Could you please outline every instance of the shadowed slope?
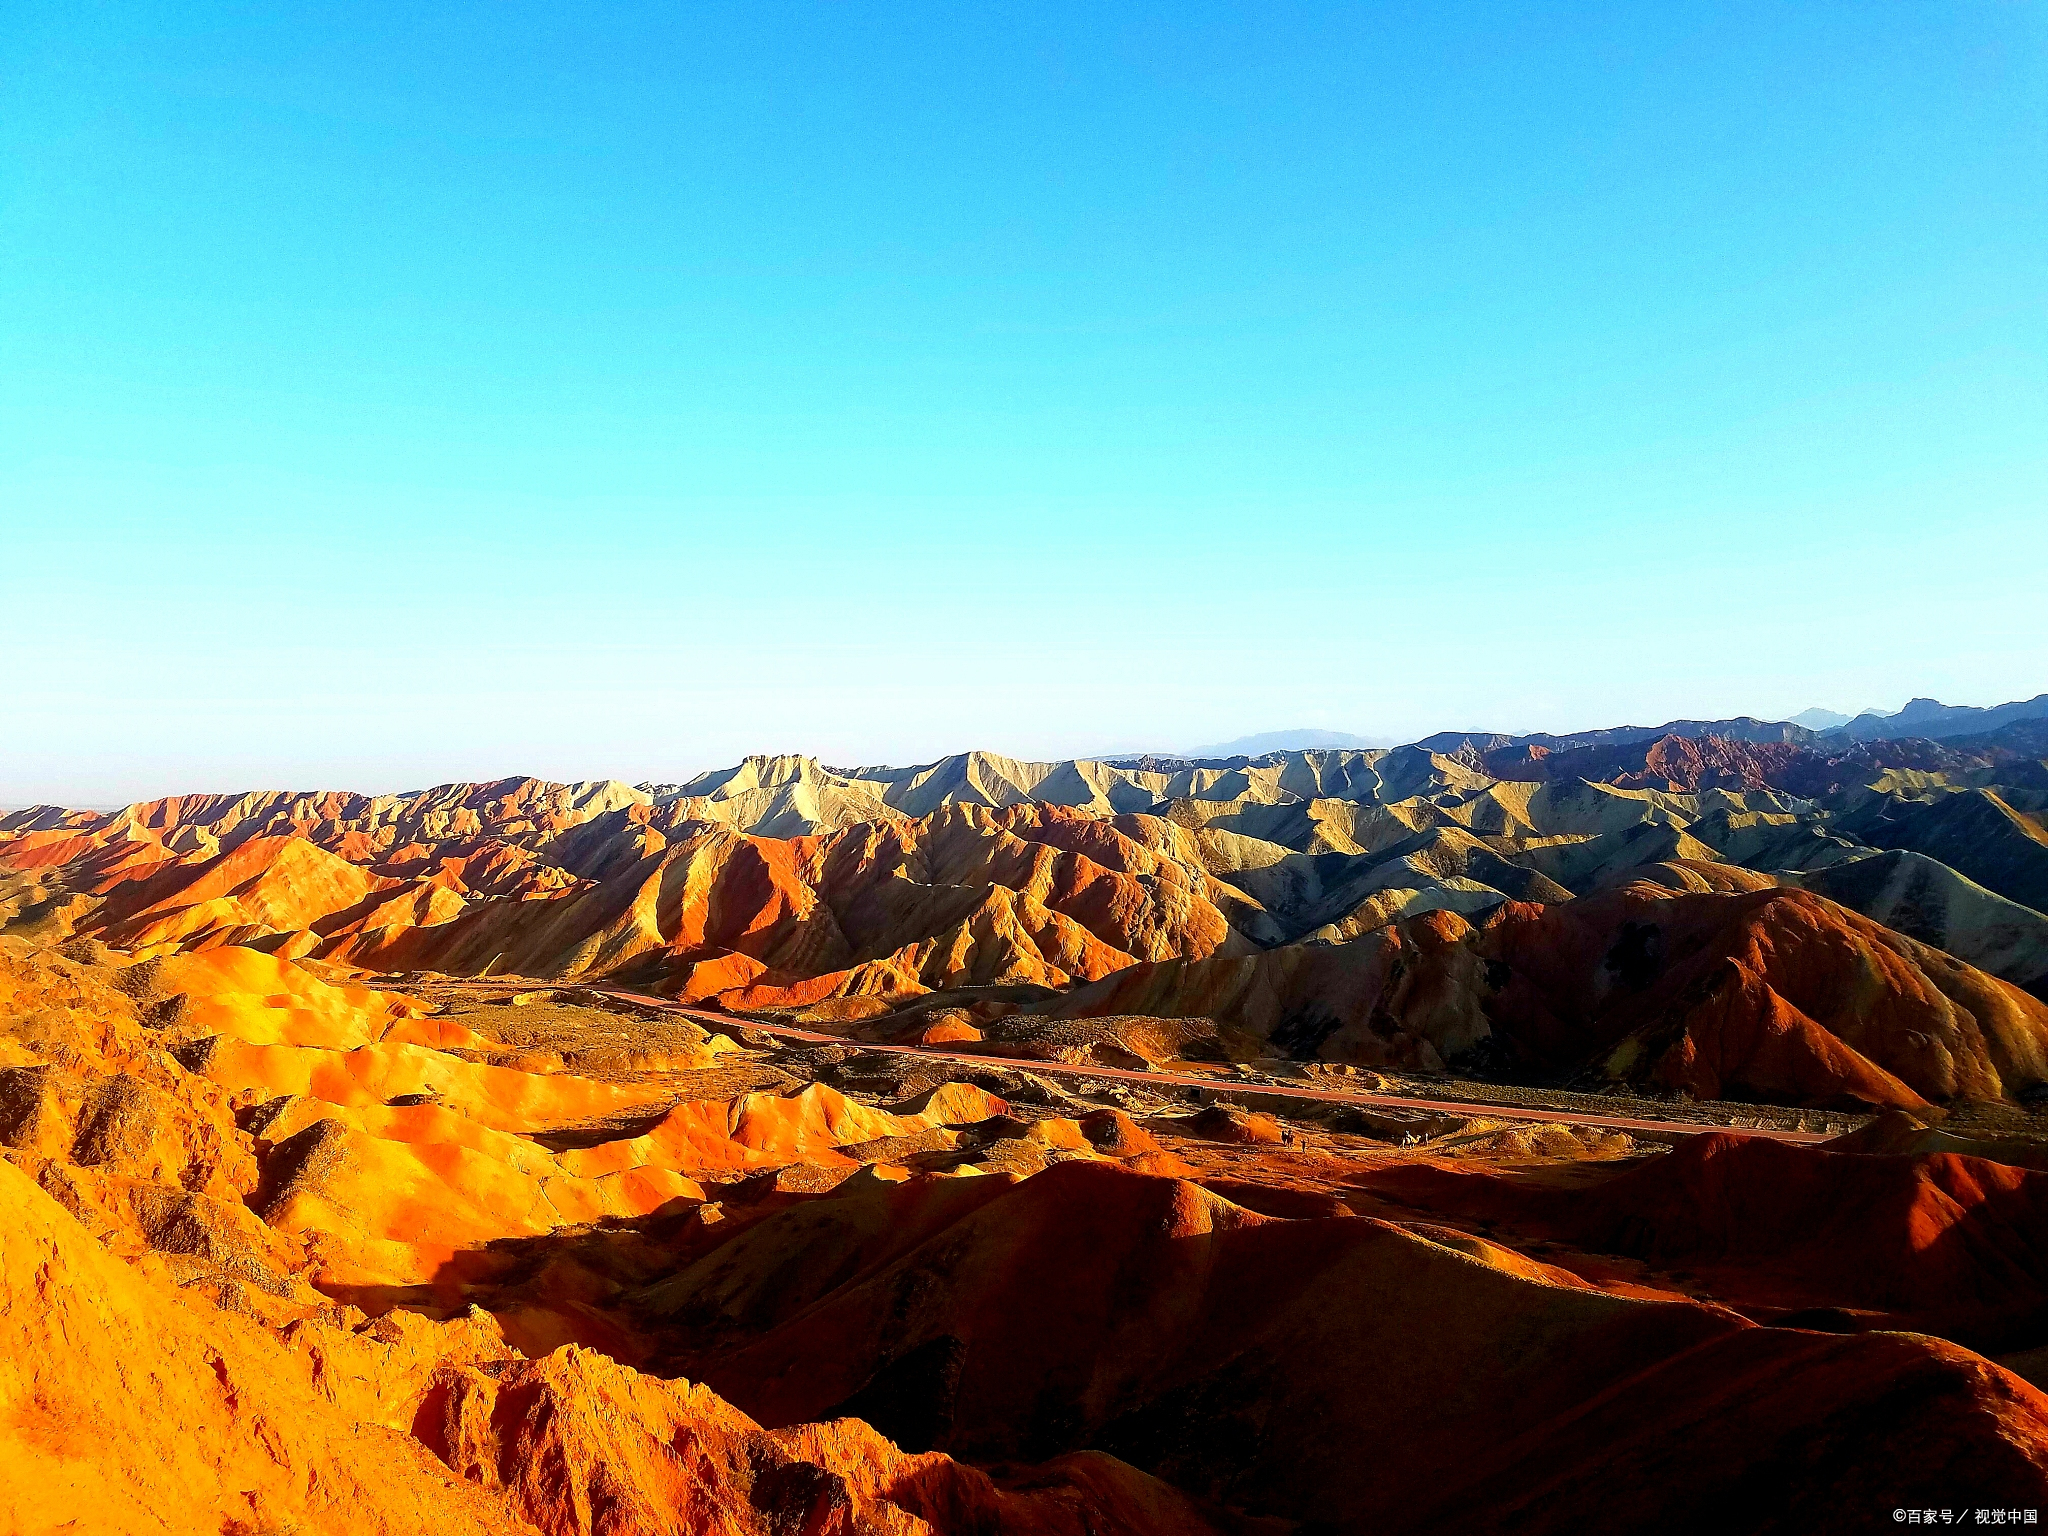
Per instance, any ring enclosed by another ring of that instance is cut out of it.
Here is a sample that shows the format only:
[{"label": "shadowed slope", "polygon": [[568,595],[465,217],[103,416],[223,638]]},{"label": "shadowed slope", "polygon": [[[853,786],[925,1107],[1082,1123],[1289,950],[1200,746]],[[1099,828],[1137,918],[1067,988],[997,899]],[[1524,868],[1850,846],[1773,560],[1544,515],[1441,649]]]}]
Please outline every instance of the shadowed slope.
[{"label": "shadowed slope", "polygon": [[[767,1222],[738,1238],[753,1287],[720,1303],[725,1314],[775,1318],[760,1342],[722,1349],[693,1368],[771,1424],[856,1408],[905,1439],[983,1458],[1041,1457],[1082,1444],[1107,1449],[1190,1490],[1272,1513],[1315,1516],[1335,1529],[1424,1530],[1512,1466],[1584,1466],[1583,1417],[1610,1417],[1652,1456],[1652,1466],[1608,1479],[1597,1504],[1546,1503],[1528,1511],[1528,1530],[1647,1529],[1682,1521],[1785,1530],[1861,1529],[1863,1509],[1831,1505],[1825,1493],[1853,1482],[1874,1505],[1916,1502],[1946,1477],[2036,1503],[2048,1485],[2048,1399],[1963,1351],[1922,1339],[1842,1339],[1754,1328],[1728,1312],[1689,1304],[1631,1302],[1573,1285],[1533,1281],[1382,1222],[1350,1218],[1286,1221],[1258,1216],[1189,1184],[1083,1163],[1061,1165],[974,1209],[891,1262],[857,1265],[836,1290],[775,1303],[781,1276],[803,1266],[795,1232]],[[687,1316],[713,1270],[702,1265],[647,1294],[654,1311]],[[1761,1526],[1741,1490],[1798,1470],[1817,1493],[1783,1492]],[[1757,1404],[1757,1416],[1716,1422],[1712,1405],[1738,1398]],[[1718,1454],[1696,1459],[1681,1448],[1710,1421]]]},{"label": "shadowed slope", "polygon": [[1866,1312],[1862,1326],[1934,1332],[1994,1353],[2048,1343],[2048,1174],[1955,1154],[1877,1157],[1719,1134],[1691,1138],[1670,1154],[1619,1170],[1589,1187],[1572,1188],[1479,1165],[1420,1162],[1373,1171],[1357,1183],[1425,1210],[1511,1224],[1519,1231],[1698,1275],[1714,1296],[1768,1315],[1822,1306]]}]

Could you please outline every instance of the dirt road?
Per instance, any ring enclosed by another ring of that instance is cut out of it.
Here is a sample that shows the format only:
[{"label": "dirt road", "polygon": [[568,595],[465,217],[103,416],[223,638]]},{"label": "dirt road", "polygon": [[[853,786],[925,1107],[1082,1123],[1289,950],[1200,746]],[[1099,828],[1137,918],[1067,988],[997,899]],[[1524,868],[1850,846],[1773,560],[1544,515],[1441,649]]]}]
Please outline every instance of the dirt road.
[{"label": "dirt road", "polygon": [[688,1007],[668,999],[611,986],[580,984],[582,989],[687,1017],[705,1026],[728,1031],[738,1027],[806,1043],[843,1046],[861,1051],[921,1057],[975,1067],[1007,1066],[1049,1076],[1074,1076],[1174,1089],[1193,1087],[1228,1093],[1405,1110],[1429,1111],[1502,1120],[1591,1126],[1628,1132],[1686,1135],[1712,1133],[1758,1136],[1783,1142],[1810,1144],[1830,1140],[1828,1133],[1766,1128],[1734,1127],[1709,1123],[1599,1115],[1574,1111],[1229,1080],[1200,1075],[1065,1064],[911,1046],[872,1043]]}]

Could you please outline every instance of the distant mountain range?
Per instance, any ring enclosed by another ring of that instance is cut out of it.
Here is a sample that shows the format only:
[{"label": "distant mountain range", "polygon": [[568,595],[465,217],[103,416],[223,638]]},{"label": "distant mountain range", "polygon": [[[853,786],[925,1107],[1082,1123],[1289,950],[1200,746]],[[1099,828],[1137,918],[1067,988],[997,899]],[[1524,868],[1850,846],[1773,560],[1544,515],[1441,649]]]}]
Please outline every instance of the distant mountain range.
[{"label": "distant mountain range", "polygon": [[[1789,717],[1789,723],[1797,724],[1817,732],[1823,732],[1846,724],[1855,717],[1823,708],[1813,707]],[[1874,710],[1863,713],[1879,713]]]},{"label": "distant mountain range", "polygon": [[2041,717],[2045,712],[2042,697],[1992,707],[1950,706],[1928,698],[1915,699],[1898,712],[1868,708],[1853,716],[1822,708],[1811,708],[1789,718],[1791,722],[1821,733],[1839,733],[1855,740],[1915,737],[1934,739],[1961,734],[1973,734],[1993,730],[2014,720]]},{"label": "distant mountain range", "polygon": [[[1894,713],[1869,708],[1854,716],[1816,706],[1782,721],[1745,716],[1711,721],[1680,719],[1653,726],[1618,726],[1564,734],[1442,731],[1411,743],[1433,752],[1496,751],[1506,748],[1536,746],[1553,751],[1595,746],[1619,746],[1676,736],[1748,742],[1788,742],[1803,745],[1879,740],[1916,739],[1941,740],[1987,733],[2017,721],[2048,717],[2048,693],[1989,707],[1944,704],[1932,698],[1916,698]],[[1145,761],[1193,761],[1259,757],[1276,752],[1389,748],[1397,739],[1306,728],[1259,733],[1169,754],[1154,754]],[[1105,761],[1126,761],[1121,755]]]},{"label": "distant mountain range", "polygon": [[[2048,696],[1986,709],[1922,702],[1829,731],[1749,718],[1525,737],[1452,731],[1395,749],[1319,746],[1205,757],[1029,762],[977,750],[919,765],[835,768],[801,755],[761,756],[681,782],[554,784],[520,778],[385,796],[277,791],[176,798],[104,813],[43,807],[0,816],[0,931],[90,933],[125,951],[256,944],[371,969],[628,974],[748,1008],[1016,981],[1065,988],[1134,963],[1340,942],[1434,909],[1476,914],[1506,902],[1556,904],[1650,877],[1690,891],[1824,883],[1873,917],[2019,986],[2048,991]],[[666,893],[733,887],[684,923]],[[1832,868],[1894,851],[1918,856],[1844,875]],[[1263,749],[1281,732],[1223,745]],[[1078,884],[1052,904],[1053,876]]]},{"label": "distant mountain range", "polygon": [[1325,749],[1358,749],[1389,748],[1399,744],[1396,738],[1363,736],[1339,731],[1301,728],[1266,732],[1244,736],[1231,741],[1194,747],[1174,755],[1190,759],[1257,757],[1271,752]]},{"label": "distant mountain range", "polygon": [[1828,734],[1854,740],[1923,738],[1937,740],[1988,733],[2018,721],[2048,718],[2048,692],[2029,699],[1988,707],[1947,705],[1930,698],[1915,698],[1895,714],[1881,715],[1868,711]]}]

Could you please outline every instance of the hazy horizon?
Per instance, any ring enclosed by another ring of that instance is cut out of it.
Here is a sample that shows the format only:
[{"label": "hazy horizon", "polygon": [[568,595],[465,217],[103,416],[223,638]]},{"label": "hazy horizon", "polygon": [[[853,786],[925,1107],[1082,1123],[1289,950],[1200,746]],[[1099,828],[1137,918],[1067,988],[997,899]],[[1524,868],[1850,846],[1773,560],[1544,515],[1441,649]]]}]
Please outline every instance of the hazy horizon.
[{"label": "hazy horizon", "polygon": [[[25,795],[0,792],[0,812],[43,804],[98,811],[180,795],[240,793],[262,790],[337,791],[371,794],[414,792],[449,783],[490,783],[509,778],[526,777],[571,782],[609,779],[631,784],[683,782],[703,772],[732,766],[749,756],[793,755],[812,758],[838,769],[922,766],[949,756],[984,750],[1022,761],[1099,760],[1153,754],[1167,756],[1192,754],[1217,744],[1115,747],[1054,754],[1003,751],[985,744],[968,744],[920,758],[839,758],[797,747],[751,749],[714,761],[693,762],[669,772],[635,774],[608,772],[563,775],[534,773],[516,768],[402,781],[357,782],[353,781],[226,782],[195,784],[92,799],[71,795]],[[1655,720],[1614,720],[1557,727],[1539,725],[1514,734],[1565,734],[1612,727],[1649,727],[1681,719],[1709,718],[1682,714]],[[1402,746],[1444,731],[1482,733],[1496,730],[1489,725],[1446,725],[1398,739]],[[1870,710],[1889,715],[1897,712],[1901,705],[1837,711],[1851,717]],[[1943,704],[1987,706],[2014,701],[1944,699]],[[1240,737],[1285,734],[1316,727],[1294,727],[1269,732],[1240,732]],[[1747,714],[1766,721],[1788,717]]]}]

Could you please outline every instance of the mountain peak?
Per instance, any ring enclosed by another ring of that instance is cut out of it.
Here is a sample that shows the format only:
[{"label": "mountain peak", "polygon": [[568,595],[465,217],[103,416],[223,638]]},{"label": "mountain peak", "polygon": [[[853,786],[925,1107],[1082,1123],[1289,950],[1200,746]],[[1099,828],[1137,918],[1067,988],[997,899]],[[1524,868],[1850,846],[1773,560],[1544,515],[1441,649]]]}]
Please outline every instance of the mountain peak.
[{"label": "mountain peak", "polygon": [[1820,707],[1811,707],[1787,718],[1787,723],[1795,724],[1816,731],[1825,731],[1844,725],[1851,719],[1850,715]]}]

